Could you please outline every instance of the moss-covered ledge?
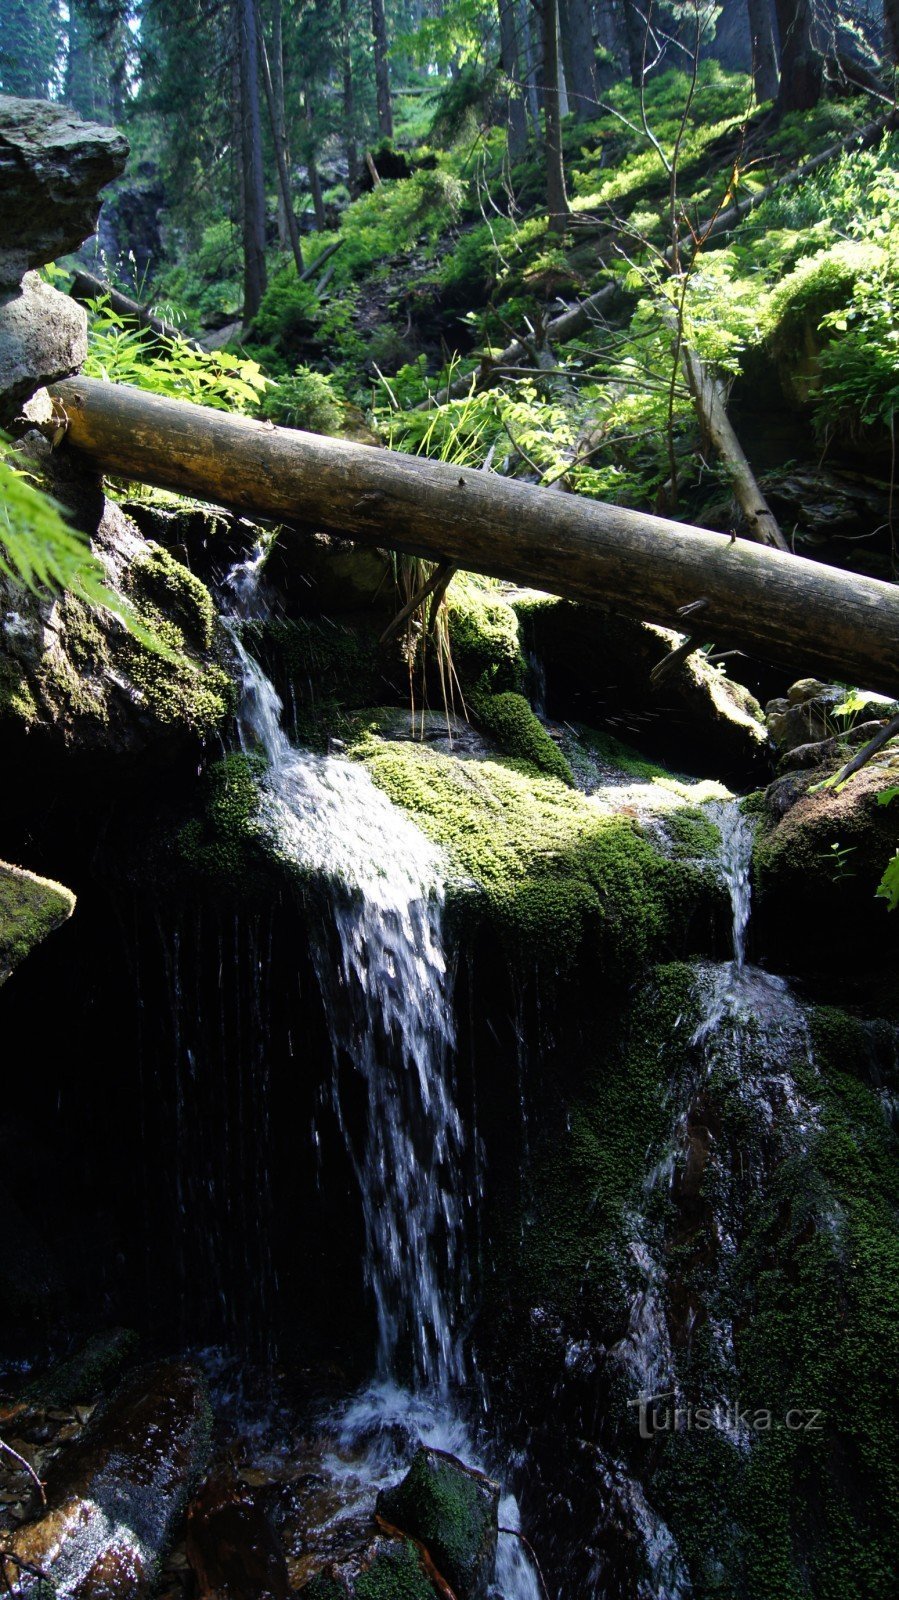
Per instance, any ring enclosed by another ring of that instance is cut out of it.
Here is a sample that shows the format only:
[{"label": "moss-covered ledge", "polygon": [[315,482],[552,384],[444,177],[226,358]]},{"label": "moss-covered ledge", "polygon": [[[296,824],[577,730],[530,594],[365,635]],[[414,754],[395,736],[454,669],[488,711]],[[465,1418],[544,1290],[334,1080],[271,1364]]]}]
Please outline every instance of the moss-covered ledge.
[{"label": "moss-covered ledge", "polygon": [[19,867],[0,861],[0,984],[4,983],[16,966],[50,933],[60,926],[71,916],[75,906],[75,895],[64,886]]},{"label": "moss-covered ledge", "polygon": [[562,970],[583,954],[598,968],[614,976],[627,976],[664,952],[690,952],[698,916],[705,914],[706,929],[722,891],[713,862],[676,859],[630,810],[611,812],[528,763],[504,757],[462,760],[416,744],[385,741],[370,733],[359,738],[351,753],[364,762],[375,782],[445,850],[456,875],[449,894],[451,907],[485,917],[511,952],[546,957]]}]

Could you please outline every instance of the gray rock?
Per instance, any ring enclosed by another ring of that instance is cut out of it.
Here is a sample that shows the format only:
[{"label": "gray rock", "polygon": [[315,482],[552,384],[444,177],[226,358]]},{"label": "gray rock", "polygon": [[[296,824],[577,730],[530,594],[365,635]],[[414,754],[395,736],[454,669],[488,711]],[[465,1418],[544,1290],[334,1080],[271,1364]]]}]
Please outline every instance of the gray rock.
[{"label": "gray rock", "polygon": [[336,1600],[340,1596],[352,1600],[381,1595],[390,1600],[436,1600],[438,1591],[426,1572],[422,1556],[409,1540],[378,1535],[363,1548],[342,1559],[328,1563],[301,1588],[300,1593],[306,1600]]},{"label": "gray rock", "polygon": [[[59,1600],[104,1600],[116,1594],[137,1600],[153,1591],[160,1558],[184,1509],[190,1489],[208,1459],[210,1428],[208,1404],[201,1378],[187,1365],[162,1363],[132,1377],[93,1421],[83,1438],[54,1462],[46,1481],[47,1507],[36,1520],[21,1527],[8,1542],[10,1553],[46,1573]],[[22,1571],[19,1593],[36,1600],[41,1582]]]},{"label": "gray rock", "polygon": [[860,694],[850,716],[836,715],[836,708],[846,700],[848,691],[841,685],[828,685],[812,679],[801,680],[790,688],[786,701],[780,699],[769,703],[766,709],[766,721],[771,740],[781,757],[810,745],[850,736],[855,727],[874,721],[882,721],[897,713],[899,706],[887,697],[871,692]]},{"label": "gray rock", "polygon": [[100,208],[100,190],[124,169],[129,142],[117,130],[84,121],[68,108],[47,102],[0,96],[0,289],[16,286],[27,270],[44,264],[74,249],[94,232]]},{"label": "gray rock", "polygon": [[77,372],[85,358],[87,347],[87,314],[83,307],[45,282],[35,273],[27,273],[20,288],[0,296],[0,425],[8,425],[26,402],[44,385]]},{"label": "gray rock", "polygon": [[489,1478],[446,1453],[423,1445],[416,1453],[411,1466],[402,1482],[378,1495],[377,1512],[382,1519],[423,1544],[441,1575],[447,1580],[459,1600],[484,1600],[493,1581],[498,1537],[499,1486]]}]

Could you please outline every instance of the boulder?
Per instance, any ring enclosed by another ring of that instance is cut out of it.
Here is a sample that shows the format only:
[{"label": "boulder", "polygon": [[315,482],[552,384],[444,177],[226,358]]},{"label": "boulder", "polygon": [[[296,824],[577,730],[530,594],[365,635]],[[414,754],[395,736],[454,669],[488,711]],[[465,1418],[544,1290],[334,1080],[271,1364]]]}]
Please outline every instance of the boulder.
[{"label": "boulder", "polygon": [[87,348],[87,314],[83,307],[45,282],[36,273],[28,272],[19,288],[7,292],[0,297],[0,426],[8,426],[26,401],[45,385],[77,372],[85,359]]},{"label": "boulder", "polygon": [[13,969],[34,947],[71,916],[75,906],[75,896],[63,886],[19,867],[0,862],[0,985],[8,978]]},{"label": "boulder", "polygon": [[446,1590],[437,1588],[428,1575],[424,1558],[411,1541],[379,1535],[362,1549],[344,1560],[330,1562],[301,1588],[300,1593],[307,1600],[347,1600],[356,1597],[361,1600],[426,1600],[433,1600],[439,1595],[445,1598]]},{"label": "boulder", "polygon": [[47,1504],[41,1515],[6,1540],[6,1548],[17,1561],[28,1564],[19,1573],[19,1593],[34,1600],[48,1589],[27,1567],[45,1573],[58,1600],[107,1600],[126,1595],[135,1600],[152,1593],[160,1560],[190,1492],[208,1457],[210,1425],[203,1381],[189,1365],[163,1363],[135,1374],[92,1421],[82,1438],[54,1462],[46,1478]]},{"label": "boulder", "polygon": [[100,190],[124,169],[129,143],[117,130],[84,121],[70,109],[47,102],[0,96],[0,290],[17,286],[25,273],[79,247],[95,230],[100,207]]},{"label": "boulder", "polygon": [[769,773],[767,737],[760,708],[746,687],[721,673],[700,654],[692,655],[658,686],[650,675],[681,641],[681,636],[666,629],[603,613],[598,608],[526,593],[511,598],[520,620],[523,644],[539,661],[546,675],[546,710],[550,717],[583,723],[611,734],[672,768],[702,777],[715,777],[735,788],[756,783]]},{"label": "boulder", "polygon": [[291,1590],[285,1555],[261,1506],[247,1487],[223,1475],[213,1475],[203,1486],[189,1507],[187,1521],[187,1558],[196,1578],[199,1600],[287,1600]]},{"label": "boulder", "polygon": [[854,692],[851,701],[851,712],[837,715],[837,708],[846,703],[849,692],[844,686],[824,683],[816,679],[802,679],[793,684],[784,697],[768,702],[765,708],[765,719],[772,744],[781,758],[806,746],[852,734],[862,724],[884,721],[899,712],[899,705],[885,696],[872,692]]},{"label": "boulder", "polygon": [[394,558],[390,552],[367,548],[327,534],[287,528],[277,540],[267,567],[267,576],[286,602],[288,611],[311,612],[374,612],[386,620],[397,612],[401,604],[394,575]]},{"label": "boulder", "polygon": [[54,1363],[47,1371],[27,1384],[21,1398],[31,1406],[60,1408],[93,1401],[100,1392],[110,1390],[138,1344],[138,1335],[131,1329],[115,1327],[91,1335],[67,1357]]},{"label": "boulder", "polygon": [[377,1515],[385,1522],[423,1544],[441,1576],[448,1582],[459,1600],[485,1600],[494,1576],[498,1534],[499,1485],[477,1470],[466,1466],[452,1455],[423,1445],[417,1452],[408,1473],[399,1484],[378,1494]]}]

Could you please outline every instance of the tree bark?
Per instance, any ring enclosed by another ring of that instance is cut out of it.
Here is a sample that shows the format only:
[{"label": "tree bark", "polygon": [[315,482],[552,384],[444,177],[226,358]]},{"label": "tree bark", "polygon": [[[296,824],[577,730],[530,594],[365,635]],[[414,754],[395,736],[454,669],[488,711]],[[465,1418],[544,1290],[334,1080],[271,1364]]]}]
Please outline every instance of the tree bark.
[{"label": "tree bark", "polygon": [[565,181],[562,144],[558,23],[558,0],[541,0],[541,12],[543,27],[543,53],[544,129],[548,217],[550,230],[554,232],[564,232],[570,213]]},{"label": "tree bark", "polygon": [[261,65],[277,167],[281,200],[291,249],[298,274],[303,275],[304,265],[297,221],[293,208],[285,142],[282,128],[279,124],[276,95],[264,40],[260,35],[259,40]]},{"label": "tree bark", "polygon": [[106,472],[214,501],[243,511],[334,533],[374,547],[390,547],[621,611],[628,616],[682,628],[684,608],[703,600],[702,637],[767,658],[805,674],[817,673],[894,695],[899,681],[899,587],[738,539],[571,495],[555,494],[488,473],[272,426],[122,386],[80,377],[53,386],[68,418],[67,442]]},{"label": "tree bark", "polygon": [[317,229],[323,232],[327,226],[327,219],[324,206],[322,186],[317,164],[317,154],[315,138],[314,116],[310,89],[308,83],[304,83],[303,94],[306,132],[305,145],[305,163]]},{"label": "tree bark", "polygon": [[[285,162],[289,170],[289,150],[287,134],[283,36],[283,17],[281,0],[271,0],[271,70],[274,94],[274,118],[273,137],[283,150]],[[278,218],[279,242],[281,249],[285,250],[292,245],[288,214],[291,201],[285,198],[279,186]]]},{"label": "tree bark", "polygon": [[624,30],[629,72],[632,86],[639,91],[642,82],[644,61],[646,53],[646,43],[647,23],[641,13],[642,9],[637,0],[622,0]]},{"label": "tree bark", "polygon": [[348,186],[351,196],[355,197],[359,193],[360,165],[357,139],[355,93],[352,66],[351,30],[348,0],[340,0],[341,44],[343,91],[343,116],[345,133],[348,176]]},{"label": "tree bark", "polygon": [[384,0],[371,0],[372,26],[378,122],[379,130],[383,137],[393,139],[393,122],[388,57],[388,43]]},{"label": "tree bark", "polygon": [[525,105],[519,86],[521,81],[520,55],[518,45],[516,15],[516,0],[499,0],[499,12],[501,63],[505,76],[511,86],[507,95],[507,130],[509,157],[513,162],[521,159],[527,149],[527,121]]},{"label": "tree bark", "polygon": [[579,121],[594,120],[599,114],[595,69],[595,45],[593,31],[592,5],[589,0],[559,0],[560,38],[570,107]]},{"label": "tree bark", "polygon": [[883,44],[883,54],[885,59],[895,65],[899,62],[899,0],[883,0],[883,25],[884,29]]},{"label": "tree bark", "polygon": [[704,433],[720,457],[727,471],[734,496],[745,518],[750,537],[755,541],[786,551],[788,547],[776,519],[758,485],[748,460],[727,415],[726,401],[719,381],[709,373],[700,359],[688,346],[682,346],[681,360],[700,423]]},{"label": "tree bark", "polygon": [[265,241],[265,198],[259,94],[259,51],[255,0],[237,0],[239,24],[239,56],[241,104],[243,185],[244,323],[250,323],[258,311],[266,286]]},{"label": "tree bark", "polygon": [[815,0],[774,0],[780,41],[780,84],[776,108],[780,114],[811,109],[819,102],[823,89],[824,57],[820,47],[815,15]]},{"label": "tree bark", "polygon": [[752,49],[752,66],[756,98],[762,103],[777,98],[779,78],[772,0],[747,0],[747,6]]}]

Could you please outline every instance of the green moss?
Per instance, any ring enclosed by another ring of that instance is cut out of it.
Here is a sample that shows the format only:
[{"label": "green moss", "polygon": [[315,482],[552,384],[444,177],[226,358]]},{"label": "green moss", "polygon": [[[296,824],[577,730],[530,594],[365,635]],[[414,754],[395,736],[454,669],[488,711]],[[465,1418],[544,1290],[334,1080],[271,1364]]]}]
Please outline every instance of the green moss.
[{"label": "green moss", "polygon": [[414,1545],[409,1540],[391,1540],[379,1539],[371,1563],[352,1578],[351,1587],[326,1573],[317,1573],[301,1591],[310,1600],[346,1600],[349,1594],[356,1600],[434,1600],[435,1591],[423,1568],[421,1559]]},{"label": "green moss", "polygon": [[210,767],[205,775],[200,795],[200,811],[178,829],[173,842],[175,856],[190,873],[198,875],[213,891],[240,892],[244,897],[270,891],[275,867],[259,822],[260,795],[258,779],[265,769],[264,758],[232,753]]},{"label": "green moss", "polygon": [[672,856],[676,859],[698,860],[717,857],[721,846],[721,831],[699,807],[682,806],[665,813],[664,824],[669,841]]},{"label": "green moss", "polygon": [[248,648],[270,674],[293,719],[293,735],[297,742],[316,746],[333,733],[344,734],[347,729],[346,712],[374,704],[384,692],[383,661],[378,652],[378,630],[366,622],[352,626],[327,618],[289,620],[276,618],[246,626],[243,633]]},{"label": "green moss", "polygon": [[0,862],[0,984],[14,967],[27,956],[33,948],[71,916],[75,906],[75,896],[62,885],[40,877],[21,868]]},{"label": "green moss", "polygon": [[569,764],[553,740],[538,720],[524,696],[512,691],[496,694],[476,694],[471,697],[471,707],[484,730],[493,738],[503,752],[529,764],[539,771],[558,779],[569,787],[574,787],[574,778]]},{"label": "green moss", "polygon": [[213,731],[234,710],[236,695],[231,677],[217,661],[209,659],[215,639],[217,615],[212,597],[204,584],[160,546],[152,545],[132,564],[127,577],[128,590],[143,623],[150,628],[170,653],[165,657],[130,636],[121,643],[126,672],[148,710],[160,725],[185,727],[201,737]]},{"label": "green moss", "polygon": [[458,1593],[475,1593],[495,1551],[498,1490],[489,1480],[475,1475],[454,1459],[422,1446],[415,1454],[411,1467],[401,1483],[378,1496],[378,1512],[386,1520],[425,1544],[439,1571]]},{"label": "green moss", "polygon": [[739,802],[740,809],[743,814],[750,817],[761,817],[764,813],[766,792],[763,788],[752,792],[742,797]]},{"label": "green moss", "polygon": [[464,685],[478,685],[482,692],[520,691],[524,683],[526,669],[520,646],[517,617],[511,606],[483,580],[466,575],[454,579],[447,596],[447,611],[450,642],[455,669]]},{"label": "green moss", "polygon": [[115,1328],[92,1336],[69,1358],[54,1365],[46,1374],[30,1382],[21,1397],[30,1403],[43,1406],[70,1406],[80,1402],[90,1402],[115,1379],[138,1345],[138,1335],[132,1330]]},{"label": "green moss", "polygon": [[355,748],[375,780],[395,802],[412,813],[426,832],[446,849],[459,876],[479,887],[486,912],[511,949],[552,956],[561,966],[572,962],[582,948],[609,972],[629,972],[651,958],[668,941],[683,940],[691,911],[707,900],[711,885],[695,866],[664,859],[633,819],[599,813],[588,799],[510,759],[458,762],[437,752],[409,744],[385,743],[369,736]]},{"label": "green moss", "polygon": [[27,725],[34,721],[38,714],[38,709],[34,696],[23,667],[14,658],[2,657],[0,661],[0,717],[10,717],[23,722]]},{"label": "green moss", "polygon": [[809,339],[817,342],[819,325],[825,314],[849,305],[858,276],[883,254],[869,243],[842,241],[801,261],[776,289],[771,297],[769,345],[778,358],[801,356],[807,352]]}]

